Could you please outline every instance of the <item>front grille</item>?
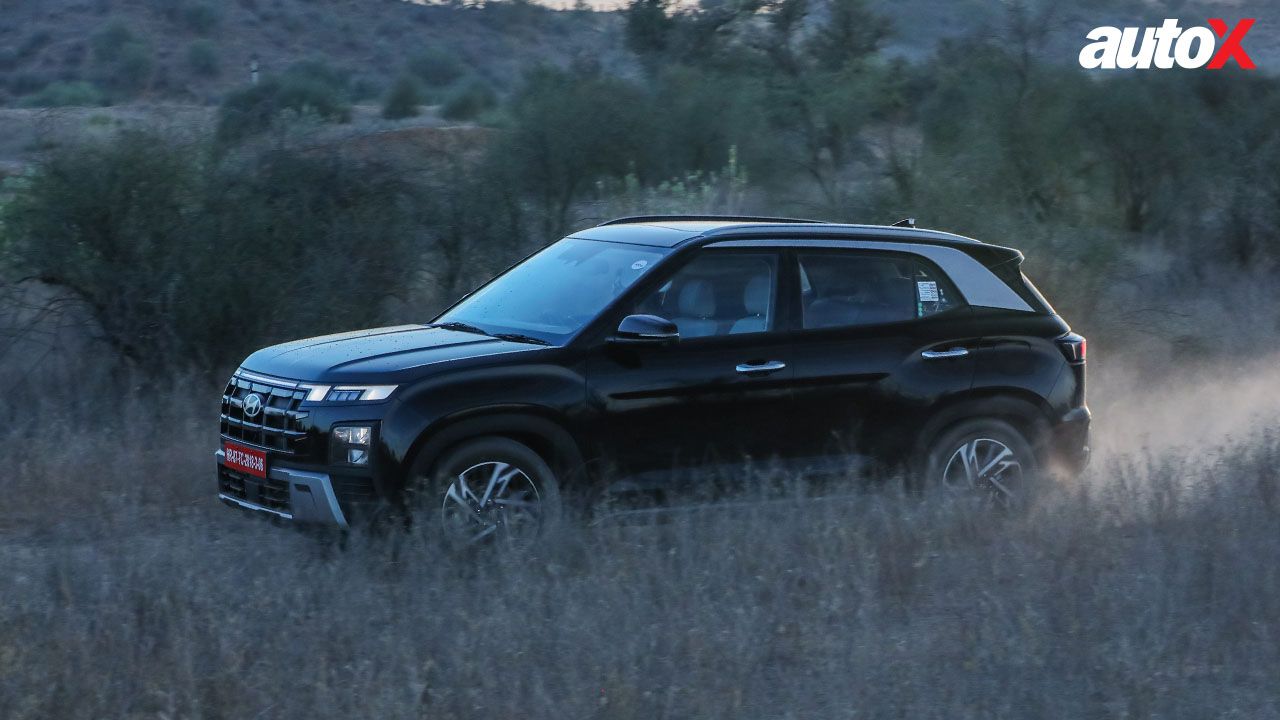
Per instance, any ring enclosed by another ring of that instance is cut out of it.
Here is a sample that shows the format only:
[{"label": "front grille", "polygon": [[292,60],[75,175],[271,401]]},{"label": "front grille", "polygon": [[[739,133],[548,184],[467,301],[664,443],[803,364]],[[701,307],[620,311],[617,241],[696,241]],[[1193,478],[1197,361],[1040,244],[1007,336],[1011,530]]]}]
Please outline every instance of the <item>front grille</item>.
[{"label": "front grille", "polygon": [[[221,411],[221,432],[224,437],[287,454],[298,454],[306,452],[306,435],[301,423],[309,413],[298,410],[308,391],[282,380],[279,384],[265,381],[256,375],[252,380],[238,373],[229,380],[224,392]],[[246,416],[245,399],[255,393],[260,398],[261,410],[252,416]]]},{"label": "front grille", "polygon": [[235,471],[219,465],[219,492],[224,495],[261,507],[291,515],[289,488],[287,481],[269,478],[260,478]]}]

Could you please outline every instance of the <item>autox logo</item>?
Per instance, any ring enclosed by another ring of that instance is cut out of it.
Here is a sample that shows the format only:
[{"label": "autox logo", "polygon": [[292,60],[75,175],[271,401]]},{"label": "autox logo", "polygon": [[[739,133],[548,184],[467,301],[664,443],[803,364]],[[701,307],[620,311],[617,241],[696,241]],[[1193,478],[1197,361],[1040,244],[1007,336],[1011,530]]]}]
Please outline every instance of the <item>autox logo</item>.
[{"label": "autox logo", "polygon": [[1086,69],[1169,69],[1176,66],[1187,69],[1222,69],[1230,59],[1244,69],[1256,69],[1256,65],[1242,47],[1242,41],[1255,22],[1254,18],[1242,19],[1230,30],[1225,20],[1214,18],[1207,21],[1209,27],[1198,26],[1182,28],[1175,19],[1166,19],[1160,27],[1120,27],[1104,26],[1093,29],[1086,36],[1091,42],[1082,49],[1079,56],[1079,64]]}]

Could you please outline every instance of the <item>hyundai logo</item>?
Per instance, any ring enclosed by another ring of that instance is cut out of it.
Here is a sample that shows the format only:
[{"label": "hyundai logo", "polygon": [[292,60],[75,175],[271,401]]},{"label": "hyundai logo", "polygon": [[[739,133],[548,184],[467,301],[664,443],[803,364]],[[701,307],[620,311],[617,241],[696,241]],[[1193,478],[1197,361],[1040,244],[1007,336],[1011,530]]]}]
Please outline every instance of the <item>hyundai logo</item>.
[{"label": "hyundai logo", "polygon": [[255,393],[250,393],[243,401],[243,416],[250,418],[255,417],[262,411],[262,397]]}]

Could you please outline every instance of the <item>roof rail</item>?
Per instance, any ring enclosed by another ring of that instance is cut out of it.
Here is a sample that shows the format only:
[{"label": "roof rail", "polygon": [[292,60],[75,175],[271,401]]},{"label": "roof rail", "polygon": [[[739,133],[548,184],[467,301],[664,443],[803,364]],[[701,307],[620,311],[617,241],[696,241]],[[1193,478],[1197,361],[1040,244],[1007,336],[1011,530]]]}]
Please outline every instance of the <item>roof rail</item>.
[{"label": "roof rail", "polygon": [[600,223],[599,226],[667,221],[723,221],[785,223],[808,224],[826,224],[826,222],[817,220],[775,217],[724,215],[654,215],[632,216],[617,218]]}]

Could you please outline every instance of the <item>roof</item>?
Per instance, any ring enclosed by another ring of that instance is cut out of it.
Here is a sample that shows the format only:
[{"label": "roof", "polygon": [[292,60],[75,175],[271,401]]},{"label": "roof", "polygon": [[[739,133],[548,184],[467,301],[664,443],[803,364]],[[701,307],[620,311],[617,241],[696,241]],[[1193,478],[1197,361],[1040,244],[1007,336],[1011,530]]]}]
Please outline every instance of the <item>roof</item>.
[{"label": "roof", "polygon": [[982,246],[986,244],[971,238],[941,231],[892,226],[832,223],[808,220],[715,218],[711,216],[699,216],[694,220],[682,215],[669,218],[651,217],[618,220],[573,233],[570,237],[673,248],[693,241],[711,241],[730,238],[784,238],[869,239],[964,246]]}]

